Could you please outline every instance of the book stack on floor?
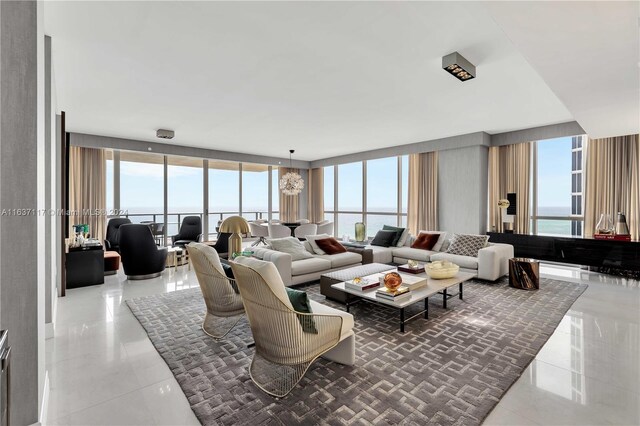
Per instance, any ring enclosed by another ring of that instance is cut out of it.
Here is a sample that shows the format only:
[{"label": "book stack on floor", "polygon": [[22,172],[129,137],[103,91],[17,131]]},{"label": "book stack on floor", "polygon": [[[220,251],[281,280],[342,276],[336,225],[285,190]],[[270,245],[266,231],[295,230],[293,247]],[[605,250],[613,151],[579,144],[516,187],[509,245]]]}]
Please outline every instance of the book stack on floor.
[{"label": "book stack on floor", "polygon": [[358,291],[362,291],[362,292],[370,290],[379,287],[380,283],[378,281],[370,280],[363,278],[355,278],[345,282],[345,288]]},{"label": "book stack on floor", "polygon": [[383,299],[387,300],[396,301],[401,301],[406,300],[411,298],[411,293],[409,288],[405,286],[401,286],[394,290],[390,290],[385,287],[382,287],[376,291],[376,296]]}]

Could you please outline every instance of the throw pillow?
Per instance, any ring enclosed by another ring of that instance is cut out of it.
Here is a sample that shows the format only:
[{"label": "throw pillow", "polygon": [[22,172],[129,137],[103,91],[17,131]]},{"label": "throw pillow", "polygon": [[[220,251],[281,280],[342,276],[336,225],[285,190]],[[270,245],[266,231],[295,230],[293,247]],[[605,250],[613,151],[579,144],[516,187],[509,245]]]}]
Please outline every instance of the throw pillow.
[{"label": "throw pillow", "polygon": [[403,228],[386,225],[384,225],[382,229],[384,230],[388,230],[395,231],[396,233],[396,238],[394,238],[394,240],[391,245],[393,246],[400,247],[404,245],[408,236],[408,230],[407,228]]},{"label": "throw pillow", "polygon": [[437,242],[432,249],[434,251],[443,251],[442,247],[445,241],[447,234],[446,232],[436,231],[429,231],[421,230],[418,235],[423,234],[421,233],[434,234],[440,235]]},{"label": "throw pillow", "polygon": [[341,244],[334,238],[330,237],[331,238],[319,239],[315,240],[316,244],[328,255],[332,255],[347,252],[346,248]]},{"label": "throw pillow", "polygon": [[396,236],[396,232],[394,231],[380,230],[376,235],[371,243],[372,246],[390,247],[393,241]]},{"label": "throw pillow", "polygon": [[232,288],[236,294],[239,294],[239,290],[235,281],[234,275],[231,266],[225,263],[221,263],[221,265],[225,273],[225,275],[233,281],[229,281],[230,284]]},{"label": "throw pillow", "polygon": [[[307,293],[303,291],[292,289],[287,287],[286,291],[294,310],[301,313],[312,313],[311,306]],[[304,332],[316,334],[318,333],[313,317],[308,315],[297,315],[299,321]]]},{"label": "throw pillow", "polygon": [[425,250],[432,250],[439,238],[439,234],[421,233],[416,239],[411,246],[411,248],[415,248]]},{"label": "throw pillow", "polygon": [[273,250],[290,254],[292,257],[292,261],[300,260],[314,257],[304,247],[303,243],[295,237],[286,237],[284,238],[272,239],[268,241],[271,245]]},{"label": "throw pillow", "polygon": [[485,247],[490,236],[482,235],[476,235],[454,234],[452,239],[446,252],[448,253],[465,256],[477,257],[479,250]]},{"label": "throw pillow", "polygon": [[319,234],[317,235],[308,235],[305,237],[307,242],[310,244],[315,254],[322,255],[327,254],[314,242],[318,239],[325,239],[331,237],[330,235],[326,234]]}]

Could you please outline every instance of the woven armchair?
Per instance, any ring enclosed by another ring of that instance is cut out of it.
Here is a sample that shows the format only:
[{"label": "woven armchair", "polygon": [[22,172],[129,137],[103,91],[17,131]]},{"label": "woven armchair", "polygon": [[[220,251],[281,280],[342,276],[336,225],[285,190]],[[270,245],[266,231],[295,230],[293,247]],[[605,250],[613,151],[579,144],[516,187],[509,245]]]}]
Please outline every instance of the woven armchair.
[{"label": "woven armchair", "polygon": [[215,249],[205,244],[192,242],[187,245],[187,250],[192,263],[204,298],[207,310],[202,327],[205,333],[217,340],[221,339],[231,331],[244,314],[244,307],[235,280],[227,277],[221,264],[218,254]]},{"label": "woven armchair", "polygon": [[311,364],[320,356],[342,364],[353,365],[355,360],[355,336],[353,330],[353,317],[348,313],[311,301],[312,314],[296,312],[291,305],[283,283],[273,263],[245,257],[238,257],[231,265],[243,300],[255,343],[255,352],[250,368],[250,375],[254,383],[265,392],[276,397],[285,397],[302,378]]}]

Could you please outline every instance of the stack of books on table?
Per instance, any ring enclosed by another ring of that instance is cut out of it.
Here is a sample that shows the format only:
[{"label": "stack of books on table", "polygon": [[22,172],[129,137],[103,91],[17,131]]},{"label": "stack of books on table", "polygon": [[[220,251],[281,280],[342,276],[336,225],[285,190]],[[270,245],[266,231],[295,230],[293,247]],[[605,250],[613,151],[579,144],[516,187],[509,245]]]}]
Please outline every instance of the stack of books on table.
[{"label": "stack of books on table", "polygon": [[356,279],[345,281],[345,288],[358,291],[365,291],[373,289],[379,287],[380,285],[379,281],[372,280],[363,278],[356,278]]},{"label": "stack of books on table", "polygon": [[383,299],[394,301],[399,301],[406,300],[411,298],[411,293],[409,288],[405,286],[399,286],[395,291],[390,290],[385,287],[382,287],[376,291],[376,296]]}]

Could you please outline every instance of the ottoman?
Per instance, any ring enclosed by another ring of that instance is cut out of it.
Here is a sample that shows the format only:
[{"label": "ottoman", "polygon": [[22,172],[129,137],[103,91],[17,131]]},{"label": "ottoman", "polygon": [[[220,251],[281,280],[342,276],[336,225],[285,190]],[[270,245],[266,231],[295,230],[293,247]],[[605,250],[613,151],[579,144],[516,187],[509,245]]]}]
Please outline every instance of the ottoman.
[{"label": "ottoman", "polygon": [[346,303],[348,294],[332,288],[331,285],[358,277],[360,277],[377,273],[396,269],[394,266],[386,264],[376,263],[368,263],[370,264],[361,265],[332,272],[321,275],[320,282],[320,286],[321,294],[329,299],[343,303]]},{"label": "ottoman", "polygon": [[112,251],[104,251],[104,275],[114,275],[119,270],[120,266],[120,256],[118,252]]}]

